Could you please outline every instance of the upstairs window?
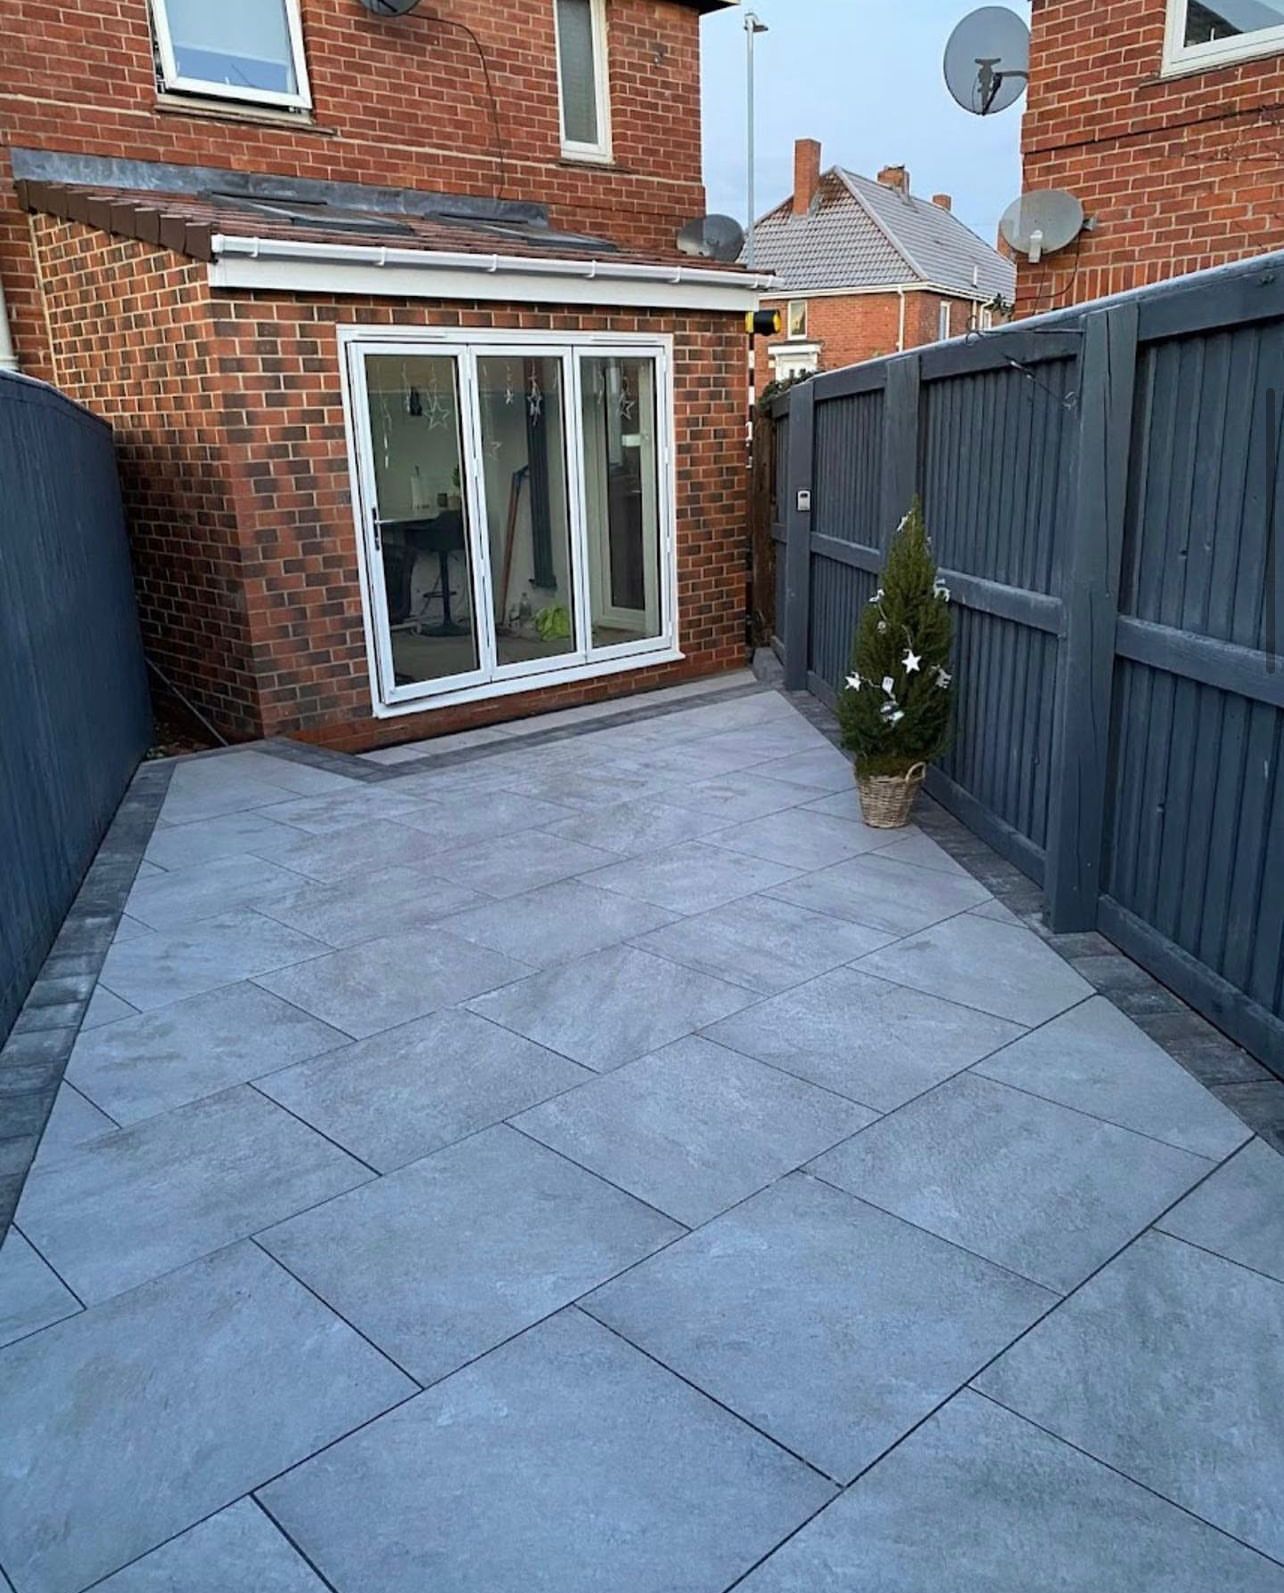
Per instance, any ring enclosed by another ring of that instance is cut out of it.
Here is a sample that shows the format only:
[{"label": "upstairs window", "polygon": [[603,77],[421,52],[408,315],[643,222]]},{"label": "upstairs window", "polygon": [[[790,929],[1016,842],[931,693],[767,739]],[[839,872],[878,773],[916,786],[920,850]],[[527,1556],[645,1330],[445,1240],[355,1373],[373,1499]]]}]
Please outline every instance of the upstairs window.
[{"label": "upstairs window", "polygon": [[803,300],[789,301],[787,308],[787,314],[786,337],[792,340],[798,340],[805,339],[807,335],[807,302]]},{"label": "upstairs window", "polygon": [[605,0],[555,0],[555,13],[560,91],[562,151],[572,157],[603,160],[610,159],[608,76],[606,48]]},{"label": "upstairs window", "polygon": [[297,0],[152,0],[163,83],[166,89],[285,107],[303,108],[311,106]]},{"label": "upstairs window", "polygon": [[1166,72],[1178,73],[1284,51],[1284,0],[1169,0],[1164,66]]},{"label": "upstairs window", "polygon": [[939,305],[938,320],[938,340],[948,340],[952,335],[952,306],[950,300],[942,300]]}]

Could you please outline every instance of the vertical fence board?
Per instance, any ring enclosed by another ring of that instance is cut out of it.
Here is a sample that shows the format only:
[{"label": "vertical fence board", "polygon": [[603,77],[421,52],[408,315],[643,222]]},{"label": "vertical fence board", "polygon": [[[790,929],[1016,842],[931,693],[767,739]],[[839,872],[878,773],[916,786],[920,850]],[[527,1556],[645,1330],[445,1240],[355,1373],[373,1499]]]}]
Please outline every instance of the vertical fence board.
[{"label": "vertical fence board", "polygon": [[0,762],[0,877],[4,882],[4,912],[0,914],[0,1041],[10,1027],[150,737],[150,709],[112,440],[107,426],[42,384],[0,374]]}]

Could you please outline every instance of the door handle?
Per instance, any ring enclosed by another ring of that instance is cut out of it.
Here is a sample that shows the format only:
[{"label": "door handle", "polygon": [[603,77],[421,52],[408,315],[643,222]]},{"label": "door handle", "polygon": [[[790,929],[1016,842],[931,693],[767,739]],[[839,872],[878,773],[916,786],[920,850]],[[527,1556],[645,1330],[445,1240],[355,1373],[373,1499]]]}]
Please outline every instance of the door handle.
[{"label": "door handle", "polygon": [[374,548],[376,552],[382,552],[382,542],[381,521],[377,511],[373,507],[370,511],[370,521]]}]

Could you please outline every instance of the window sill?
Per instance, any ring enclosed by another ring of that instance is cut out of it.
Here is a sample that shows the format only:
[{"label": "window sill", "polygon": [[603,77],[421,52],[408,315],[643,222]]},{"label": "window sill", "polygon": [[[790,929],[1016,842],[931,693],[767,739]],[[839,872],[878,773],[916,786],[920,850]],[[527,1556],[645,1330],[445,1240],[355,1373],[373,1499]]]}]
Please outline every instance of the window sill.
[{"label": "window sill", "polygon": [[585,150],[568,149],[563,146],[560,156],[562,163],[577,166],[592,166],[600,168],[615,168],[616,162],[612,152],[601,153]]},{"label": "window sill", "polygon": [[155,106],[157,113],[213,121],[265,126],[325,137],[337,136],[335,129],[318,125],[311,111],[297,111],[214,100],[177,92],[164,92],[157,95]]},{"label": "window sill", "polygon": [[684,661],[685,656],[680,649],[660,641],[655,649],[636,652],[625,656],[582,663],[559,670],[553,669],[520,677],[495,680],[459,689],[425,693],[411,700],[388,703],[375,699],[372,704],[374,717],[380,719],[395,718],[478,701],[550,690],[564,684],[592,680]]},{"label": "window sill", "polygon": [[1158,73],[1143,80],[1139,86],[1143,89],[1161,88],[1174,81],[1214,72],[1225,71],[1244,65],[1284,55],[1284,40],[1277,39],[1231,55],[1165,61]]}]

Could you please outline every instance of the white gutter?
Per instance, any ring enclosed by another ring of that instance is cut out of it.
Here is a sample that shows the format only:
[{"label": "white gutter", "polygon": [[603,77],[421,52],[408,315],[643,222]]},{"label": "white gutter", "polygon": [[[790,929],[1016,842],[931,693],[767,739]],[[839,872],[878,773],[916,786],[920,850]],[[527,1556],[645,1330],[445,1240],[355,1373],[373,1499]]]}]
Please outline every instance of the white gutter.
[{"label": "white gutter", "polygon": [[19,370],[19,364],[12,338],[2,281],[0,281],[0,370],[15,372]]},{"label": "white gutter", "polygon": [[761,293],[775,284],[775,276],[732,273],[693,266],[436,251],[216,234],[211,241],[214,258],[209,267],[209,281],[214,287],[426,298],[438,297],[682,308],[707,308],[727,311],[755,309]]}]

